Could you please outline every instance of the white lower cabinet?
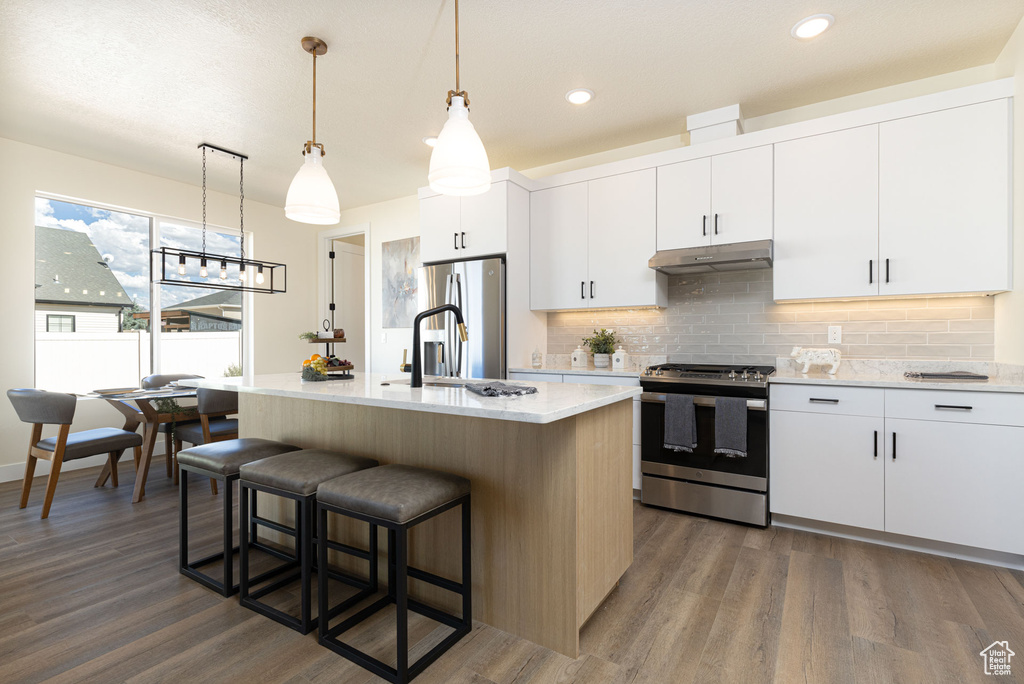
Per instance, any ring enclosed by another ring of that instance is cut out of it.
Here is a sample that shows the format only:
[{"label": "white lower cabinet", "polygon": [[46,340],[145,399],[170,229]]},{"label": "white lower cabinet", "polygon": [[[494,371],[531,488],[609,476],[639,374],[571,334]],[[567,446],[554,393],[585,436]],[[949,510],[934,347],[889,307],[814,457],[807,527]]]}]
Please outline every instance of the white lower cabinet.
[{"label": "white lower cabinet", "polygon": [[770,506],[772,513],[1014,554],[1024,554],[1024,428],[1020,426],[1022,395],[980,392],[958,392],[778,384],[771,387],[770,444]]},{"label": "white lower cabinet", "polygon": [[883,424],[883,418],[875,417],[772,411],[770,417],[771,453],[770,499],[772,512],[776,513],[875,530],[883,530],[885,526],[885,465],[880,453]]},{"label": "white lower cabinet", "polygon": [[899,419],[886,419],[885,495],[885,528],[887,532],[1024,555],[1024,428],[1003,426]]}]

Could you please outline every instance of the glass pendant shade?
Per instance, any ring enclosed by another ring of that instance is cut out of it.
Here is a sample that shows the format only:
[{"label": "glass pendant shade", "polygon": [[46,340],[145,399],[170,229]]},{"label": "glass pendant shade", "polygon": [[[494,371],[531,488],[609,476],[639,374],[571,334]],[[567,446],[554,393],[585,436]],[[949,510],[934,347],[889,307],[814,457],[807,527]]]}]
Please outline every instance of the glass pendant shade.
[{"label": "glass pendant shade", "polygon": [[286,217],[297,222],[324,225],[338,224],[340,220],[339,200],[334,186],[322,162],[321,152],[318,147],[311,147],[309,152],[305,155],[304,162],[290,184],[286,197],[285,212]]},{"label": "glass pendant shade", "polygon": [[469,118],[469,112],[461,96],[454,96],[448,112],[449,118],[439,134],[431,155],[428,176],[430,188],[436,192],[446,195],[463,196],[477,195],[489,191],[491,184],[491,176],[488,158],[482,142]]}]

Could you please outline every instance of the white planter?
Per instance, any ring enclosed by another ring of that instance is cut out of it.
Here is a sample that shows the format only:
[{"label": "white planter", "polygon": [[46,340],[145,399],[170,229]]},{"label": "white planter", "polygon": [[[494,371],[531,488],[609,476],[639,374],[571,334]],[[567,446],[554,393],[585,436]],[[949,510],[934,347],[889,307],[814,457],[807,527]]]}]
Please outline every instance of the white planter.
[{"label": "white planter", "polygon": [[600,354],[596,353],[593,354],[594,360],[594,364],[595,368],[607,368],[609,365],[610,354]]}]

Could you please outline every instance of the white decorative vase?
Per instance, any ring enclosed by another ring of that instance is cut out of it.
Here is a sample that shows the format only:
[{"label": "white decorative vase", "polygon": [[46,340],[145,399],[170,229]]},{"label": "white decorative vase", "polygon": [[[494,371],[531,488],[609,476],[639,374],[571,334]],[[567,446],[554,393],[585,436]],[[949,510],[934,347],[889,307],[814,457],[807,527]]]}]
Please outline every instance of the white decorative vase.
[{"label": "white decorative vase", "polygon": [[609,364],[610,355],[606,353],[602,354],[594,353],[593,355],[595,368],[607,368]]}]

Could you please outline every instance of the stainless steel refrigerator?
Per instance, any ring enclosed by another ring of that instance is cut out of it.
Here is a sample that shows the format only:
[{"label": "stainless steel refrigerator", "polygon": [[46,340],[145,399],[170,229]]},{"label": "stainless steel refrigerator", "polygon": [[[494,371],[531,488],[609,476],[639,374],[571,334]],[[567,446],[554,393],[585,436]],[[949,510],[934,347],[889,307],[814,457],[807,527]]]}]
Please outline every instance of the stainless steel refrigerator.
[{"label": "stainless steel refrigerator", "polygon": [[423,374],[449,377],[505,379],[506,356],[505,277],[504,257],[490,258],[444,263],[425,266],[421,268],[418,293],[419,311],[450,303],[462,309],[468,334],[468,341],[463,343],[460,339],[453,314],[447,313],[423,321]]}]

